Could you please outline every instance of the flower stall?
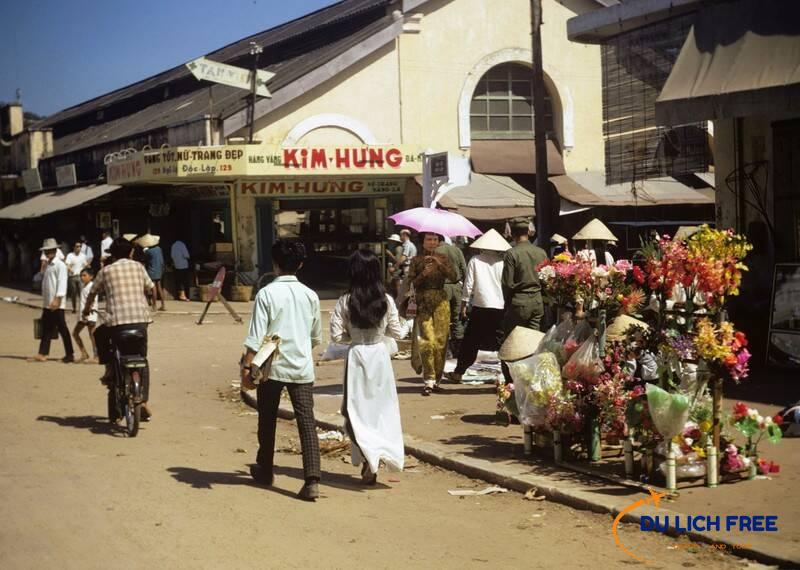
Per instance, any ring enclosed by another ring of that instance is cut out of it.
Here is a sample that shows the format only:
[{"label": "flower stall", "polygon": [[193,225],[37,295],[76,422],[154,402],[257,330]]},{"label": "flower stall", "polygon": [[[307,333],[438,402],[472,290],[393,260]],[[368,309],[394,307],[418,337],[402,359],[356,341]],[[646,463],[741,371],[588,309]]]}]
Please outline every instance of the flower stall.
[{"label": "flower stall", "polygon": [[[781,431],[777,421],[739,404],[730,412],[722,410],[722,389],[725,382],[739,382],[747,378],[750,355],[745,335],[726,319],[725,301],[738,293],[746,256],[751,247],[743,236],[702,225],[696,232],[679,240],[660,235],[645,243],[631,261],[619,260],[610,264],[596,264],[595,259],[563,252],[536,268],[547,300],[558,308],[558,321],[527,357],[507,363],[514,387],[500,387],[499,401],[530,430],[553,440],[555,458],[560,461],[568,444],[590,462],[601,459],[602,444],[623,446],[626,476],[649,481],[663,478],[668,489],[674,490],[679,479],[705,478],[712,487],[722,478],[754,477],[756,473],[777,472],[778,466],[762,458],[759,441],[779,442]],[[745,444],[735,444],[737,434],[745,438]],[[636,468],[634,453],[642,459]]]}]

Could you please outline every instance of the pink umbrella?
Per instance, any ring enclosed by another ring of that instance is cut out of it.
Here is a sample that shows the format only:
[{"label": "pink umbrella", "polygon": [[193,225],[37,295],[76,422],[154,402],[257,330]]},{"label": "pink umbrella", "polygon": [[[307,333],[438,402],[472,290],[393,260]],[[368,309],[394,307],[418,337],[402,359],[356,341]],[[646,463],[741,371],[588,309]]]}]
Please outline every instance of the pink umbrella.
[{"label": "pink umbrella", "polygon": [[397,224],[411,228],[419,232],[430,232],[449,237],[464,236],[473,238],[483,233],[466,218],[457,213],[433,208],[419,207],[400,212],[389,217]]}]

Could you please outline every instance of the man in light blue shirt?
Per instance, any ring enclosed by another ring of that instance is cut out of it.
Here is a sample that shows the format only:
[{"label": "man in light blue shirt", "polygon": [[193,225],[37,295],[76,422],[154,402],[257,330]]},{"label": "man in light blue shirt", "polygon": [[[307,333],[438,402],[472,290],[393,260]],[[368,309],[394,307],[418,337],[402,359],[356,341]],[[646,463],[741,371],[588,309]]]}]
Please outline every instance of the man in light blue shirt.
[{"label": "man in light blue shirt", "polygon": [[257,386],[259,420],[258,429],[259,449],[256,460],[250,471],[255,480],[267,486],[273,483],[273,467],[277,414],[283,388],[288,390],[296,417],[302,450],[305,484],[298,494],[299,498],[312,501],[319,497],[320,461],[319,446],[313,408],[314,367],[311,348],[321,343],[321,316],[318,296],[310,289],[299,282],[295,275],[305,260],[305,247],[299,242],[280,240],[273,245],[271,253],[277,278],[258,293],[255,301],[241,367],[242,387],[252,390],[251,362],[265,340],[277,335],[280,339],[279,352],[273,360],[268,378]]}]

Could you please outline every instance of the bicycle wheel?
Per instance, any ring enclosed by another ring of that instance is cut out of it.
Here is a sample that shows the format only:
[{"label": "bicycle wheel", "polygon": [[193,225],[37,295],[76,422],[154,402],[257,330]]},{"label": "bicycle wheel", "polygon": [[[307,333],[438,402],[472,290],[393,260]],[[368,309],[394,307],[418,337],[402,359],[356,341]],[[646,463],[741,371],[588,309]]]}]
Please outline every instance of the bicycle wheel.
[{"label": "bicycle wheel", "polygon": [[138,434],[141,415],[141,379],[139,371],[126,372],[126,396],[124,413],[126,424],[126,429],[128,437],[134,437]]}]

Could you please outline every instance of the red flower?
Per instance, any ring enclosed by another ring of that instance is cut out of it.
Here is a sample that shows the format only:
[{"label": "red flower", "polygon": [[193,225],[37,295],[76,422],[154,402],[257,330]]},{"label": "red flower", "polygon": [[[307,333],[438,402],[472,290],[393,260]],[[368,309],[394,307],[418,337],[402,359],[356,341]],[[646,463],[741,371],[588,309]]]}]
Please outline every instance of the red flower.
[{"label": "red flower", "polygon": [[773,418],[773,422],[777,425],[779,425],[783,424],[784,420],[782,416],[780,414],[776,414]]},{"label": "red flower", "polygon": [[733,413],[734,417],[738,419],[747,415],[748,409],[747,405],[741,402],[737,402],[733,409]]}]

